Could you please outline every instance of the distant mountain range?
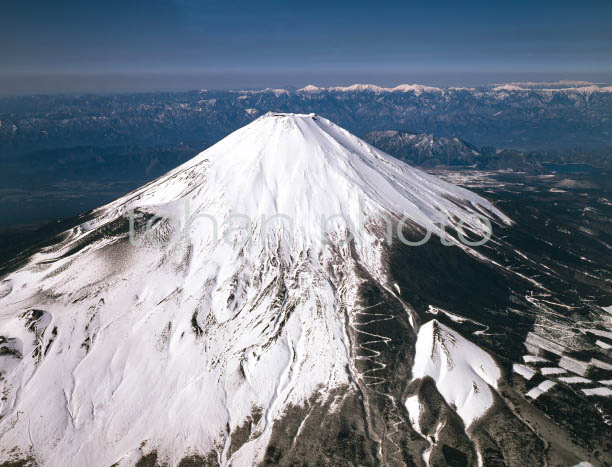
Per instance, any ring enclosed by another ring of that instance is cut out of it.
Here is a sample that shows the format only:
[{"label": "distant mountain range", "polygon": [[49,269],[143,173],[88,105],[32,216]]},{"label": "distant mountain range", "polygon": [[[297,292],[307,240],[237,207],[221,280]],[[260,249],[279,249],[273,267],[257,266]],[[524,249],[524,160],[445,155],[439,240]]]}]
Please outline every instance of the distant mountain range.
[{"label": "distant mountain range", "polygon": [[402,85],[392,88],[369,85],[322,88],[310,85],[297,90],[277,89],[230,91],[214,91],[206,90],[178,93],[153,93],[106,95],[49,95],[0,98],[0,159],[39,150],[79,146],[116,146],[130,144],[153,146],[187,143],[207,147],[233,131],[269,111],[278,111],[320,114],[337,122],[360,136],[374,131],[395,130],[413,133],[430,133],[449,138],[458,137],[475,145],[510,148],[521,151],[582,149],[612,146],[611,118],[612,112],[612,87],[587,86],[558,88],[525,88],[513,84],[486,88],[441,88],[419,85]]}]

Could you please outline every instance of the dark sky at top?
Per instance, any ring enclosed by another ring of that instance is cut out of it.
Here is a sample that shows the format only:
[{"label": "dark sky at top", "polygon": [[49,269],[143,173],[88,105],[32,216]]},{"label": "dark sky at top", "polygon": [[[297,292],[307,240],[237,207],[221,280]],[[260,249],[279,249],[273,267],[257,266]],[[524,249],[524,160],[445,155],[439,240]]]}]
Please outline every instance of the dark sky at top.
[{"label": "dark sky at top", "polygon": [[0,86],[22,85],[36,87],[36,76],[51,75],[50,83],[64,76],[88,76],[93,86],[106,84],[98,77],[105,76],[118,87],[139,87],[138,82],[127,83],[136,76],[157,76],[160,87],[181,87],[186,76],[199,77],[203,88],[292,84],[303,85],[305,80],[324,85],[333,80],[347,82],[368,80],[373,82],[440,81],[445,75],[449,81],[487,80],[486,76],[499,80],[537,77],[595,79],[612,72],[612,2],[516,1],[503,3],[490,1],[369,2],[353,1],[348,2],[236,1],[210,2],[191,0],[106,1],[44,0],[5,0],[0,16]]}]

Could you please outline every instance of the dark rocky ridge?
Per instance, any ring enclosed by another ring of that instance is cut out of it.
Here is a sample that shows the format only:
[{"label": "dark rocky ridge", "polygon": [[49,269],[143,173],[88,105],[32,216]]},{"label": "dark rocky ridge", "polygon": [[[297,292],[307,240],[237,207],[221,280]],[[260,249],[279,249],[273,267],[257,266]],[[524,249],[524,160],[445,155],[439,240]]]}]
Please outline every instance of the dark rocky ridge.
[{"label": "dark rocky ridge", "polygon": [[542,166],[535,155],[528,155],[512,150],[504,150],[491,147],[478,148],[470,143],[457,138],[445,138],[430,134],[415,134],[397,131],[381,131],[369,133],[363,138],[374,146],[410,164],[426,168],[442,167],[451,168],[468,168],[493,171],[504,170],[510,170],[520,172],[543,173],[547,170]]}]

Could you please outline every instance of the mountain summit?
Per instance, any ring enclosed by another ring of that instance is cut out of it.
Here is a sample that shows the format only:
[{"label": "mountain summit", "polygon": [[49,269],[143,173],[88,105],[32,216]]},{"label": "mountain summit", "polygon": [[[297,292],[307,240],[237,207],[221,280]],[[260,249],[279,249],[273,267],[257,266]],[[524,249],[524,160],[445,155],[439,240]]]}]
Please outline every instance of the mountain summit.
[{"label": "mountain summit", "polygon": [[[471,237],[486,235],[486,223],[509,224],[510,220],[484,198],[401,163],[318,115],[268,113],[152,183],[88,214],[83,221],[28,257],[27,261],[2,279],[0,291],[1,459],[29,459],[50,466],[131,466],[145,459],[150,464],[247,466],[312,462],[318,465],[401,465],[445,458],[448,444],[472,465],[485,452],[520,452],[522,437],[494,448],[494,434],[467,435],[499,400],[496,383],[501,374],[488,353],[439,323],[419,330],[421,319],[393,279],[393,258],[400,238],[420,239],[427,232],[461,248],[446,249],[485,262],[486,258],[458,240],[461,230]],[[437,417],[446,421],[433,438],[425,425]],[[475,369],[474,375],[445,377],[454,367]],[[440,371],[440,353],[455,348]],[[405,271],[417,271],[418,264],[402,266]],[[417,389],[413,374],[423,381]]]}]

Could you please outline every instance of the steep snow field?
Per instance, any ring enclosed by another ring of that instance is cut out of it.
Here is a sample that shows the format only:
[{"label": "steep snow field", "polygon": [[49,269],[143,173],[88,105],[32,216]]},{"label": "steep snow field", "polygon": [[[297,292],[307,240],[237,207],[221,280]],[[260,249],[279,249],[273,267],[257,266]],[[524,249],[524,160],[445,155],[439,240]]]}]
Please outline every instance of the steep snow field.
[{"label": "steep snow field", "polygon": [[[511,221],[483,198],[399,162],[317,115],[269,114],[234,133],[165,176],[93,212],[90,220],[65,233],[62,241],[33,255],[27,264],[3,279],[0,289],[0,361],[2,401],[0,407],[0,461],[9,458],[9,452],[32,456],[45,465],[65,467],[131,465],[143,454],[154,449],[172,466],[186,455],[220,449],[222,465],[249,466],[263,456],[275,420],[291,405],[300,405],[318,391],[324,394],[361,376],[350,373],[350,340],[347,336],[347,318],[358,306],[359,286],[357,267],[364,267],[388,290],[393,289],[386,272],[383,215],[401,217],[441,235],[440,213],[446,213],[454,227],[463,222],[468,230],[482,234],[486,226],[476,214],[507,222]],[[455,403],[467,426],[491,404],[490,389],[498,376],[492,360],[475,346],[443,326],[429,323],[419,331],[415,376],[432,375],[446,400]],[[252,439],[235,452],[230,451],[232,435],[250,416],[255,420]],[[330,242],[345,237],[348,225],[358,232],[355,247]],[[135,247],[130,241],[125,217],[132,211],[136,217]]]},{"label": "steep snow field", "polygon": [[[501,372],[491,356],[479,347],[466,339],[456,332],[434,319],[421,326],[418,335],[415,358],[413,369],[413,378],[418,379],[429,375],[435,382],[437,389],[449,405],[456,407],[456,412],[461,417],[467,429],[478,418],[485,414],[492,405],[494,400],[491,387],[497,388],[497,382],[501,377]],[[414,407],[414,400],[408,406]],[[414,409],[408,411],[412,414]]]},{"label": "steep snow field", "polygon": [[[294,240],[316,250],[320,250],[322,219],[329,220],[326,230],[338,230],[341,234],[347,224],[358,230],[370,217],[376,218],[383,214],[403,216],[438,235],[444,218],[455,225],[463,221],[466,227],[481,233],[485,227],[474,214],[495,215],[508,224],[509,219],[483,198],[467,190],[450,184],[401,162],[376,149],[328,120],[313,114],[305,115],[270,113],[235,132],[188,162],[141,189],[101,209],[97,224],[135,207],[152,210],[184,221],[187,202],[191,215],[208,214],[219,223],[227,221],[231,214],[248,216],[254,227],[261,227],[262,219],[268,219],[268,225],[278,224],[284,234],[295,234]],[[290,216],[294,228],[289,228],[288,220],[281,218],[269,219],[277,215]],[[254,236],[259,239],[262,228],[254,228]]]}]

